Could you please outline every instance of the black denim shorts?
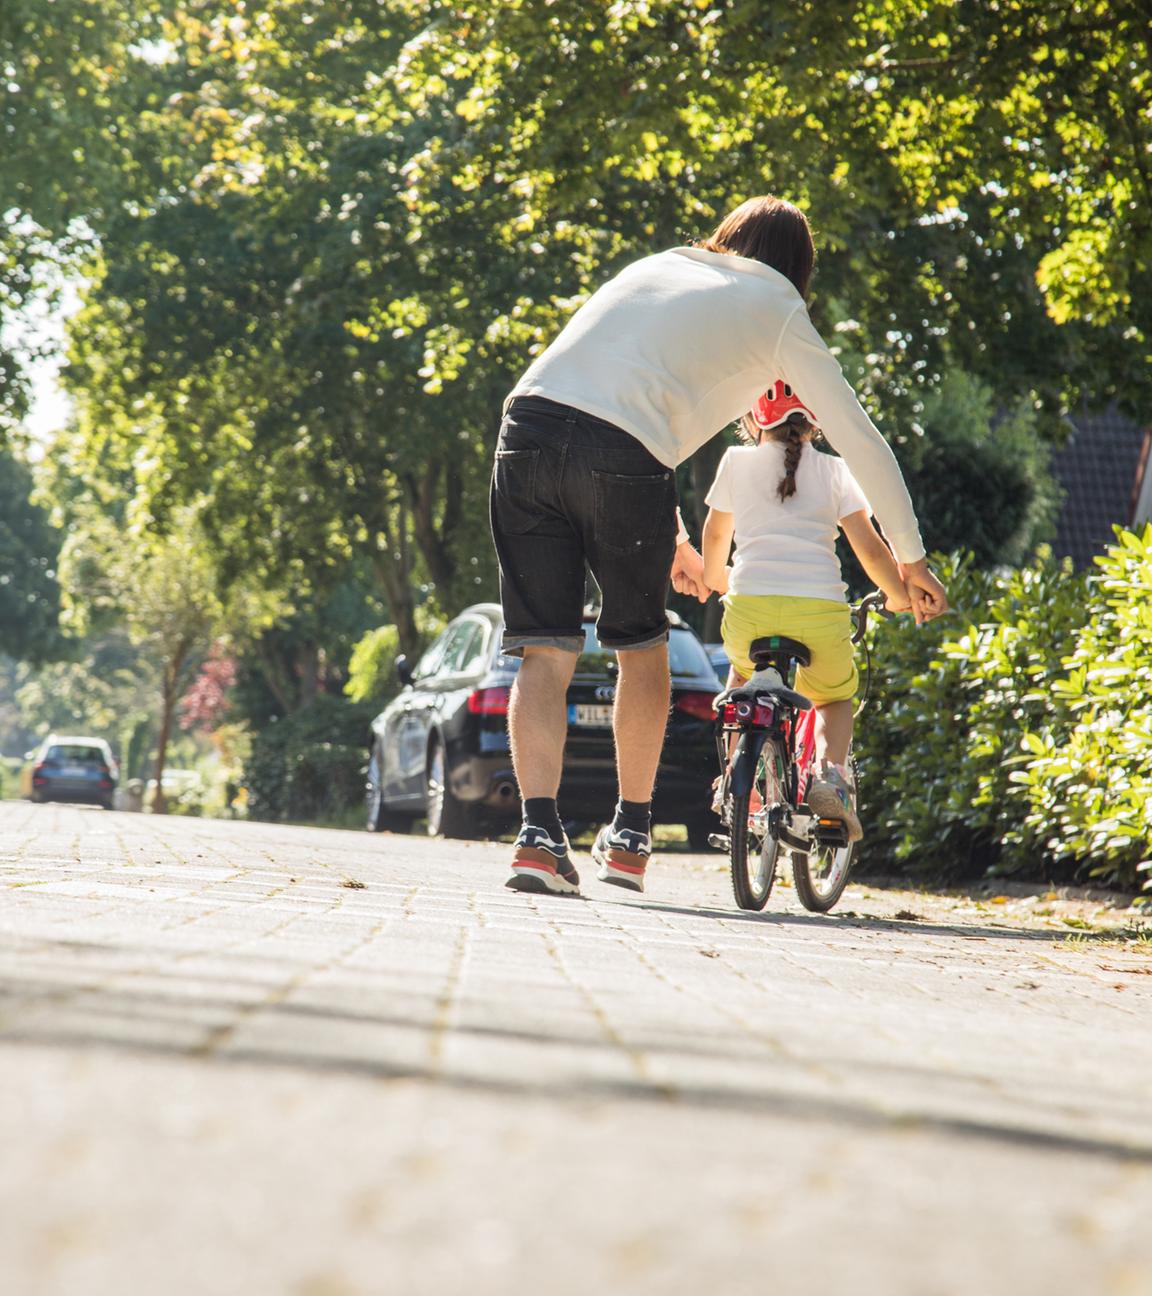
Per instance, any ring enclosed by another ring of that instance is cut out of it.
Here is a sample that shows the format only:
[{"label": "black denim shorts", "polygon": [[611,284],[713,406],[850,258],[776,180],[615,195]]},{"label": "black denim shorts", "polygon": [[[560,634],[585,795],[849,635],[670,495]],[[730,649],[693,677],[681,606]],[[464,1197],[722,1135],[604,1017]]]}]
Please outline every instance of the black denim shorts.
[{"label": "black denim shorts", "polygon": [[525,646],[550,646],[580,653],[585,640],[582,627],[587,565],[603,596],[596,632],[604,648],[643,649],[666,640],[669,626],[665,607],[677,536],[675,472],[662,464],[632,435],[609,423],[574,408],[537,397],[519,397],[510,404],[500,429],[491,492],[491,523],[500,566],[502,603],[505,622],[504,652],[519,656]]}]

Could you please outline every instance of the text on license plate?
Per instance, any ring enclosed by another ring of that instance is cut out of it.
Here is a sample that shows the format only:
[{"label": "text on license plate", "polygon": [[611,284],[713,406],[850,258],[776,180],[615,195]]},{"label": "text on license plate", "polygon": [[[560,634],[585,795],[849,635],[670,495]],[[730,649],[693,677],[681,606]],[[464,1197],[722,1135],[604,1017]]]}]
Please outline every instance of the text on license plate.
[{"label": "text on license plate", "polygon": [[568,723],[584,727],[610,728],[612,724],[612,717],[613,709],[611,705],[586,704],[575,703],[568,706]]}]

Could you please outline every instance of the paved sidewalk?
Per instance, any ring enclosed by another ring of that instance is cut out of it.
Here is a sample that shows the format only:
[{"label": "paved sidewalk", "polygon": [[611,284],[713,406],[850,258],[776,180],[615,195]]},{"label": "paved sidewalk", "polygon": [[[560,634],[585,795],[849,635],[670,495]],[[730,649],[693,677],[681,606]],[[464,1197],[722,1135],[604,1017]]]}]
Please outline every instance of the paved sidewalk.
[{"label": "paved sidewalk", "polygon": [[366,1296],[435,1293],[872,1293],[905,1296],[1152,1294],[1152,957],[1138,950],[1001,920],[966,905],[897,919],[910,899],[851,890],[839,918],[806,916],[784,889],[761,917],[735,911],[717,857],[670,856],[653,868],[648,897],[611,891],[584,869],[586,899],[534,898],[503,890],[507,847],[0,803],[0,1283],[12,1295]]}]

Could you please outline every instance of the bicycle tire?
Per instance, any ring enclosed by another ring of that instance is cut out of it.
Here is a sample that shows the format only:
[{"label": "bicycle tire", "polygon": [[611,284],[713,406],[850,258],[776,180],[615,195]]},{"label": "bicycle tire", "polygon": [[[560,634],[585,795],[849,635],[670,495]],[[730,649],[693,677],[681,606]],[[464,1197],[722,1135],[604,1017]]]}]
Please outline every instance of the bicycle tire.
[{"label": "bicycle tire", "polygon": [[[792,856],[794,889],[802,905],[811,912],[828,913],[840,899],[850,879],[855,856],[857,843],[851,842],[841,848],[817,847],[808,852],[793,851]],[[812,862],[813,856],[820,861],[831,861],[831,866],[837,871],[826,887],[814,880]],[[854,757],[850,757],[853,779],[857,787],[859,782],[858,768]]]},{"label": "bicycle tire", "polygon": [[[810,852],[793,851],[792,856],[794,886],[797,896],[804,908],[812,912],[828,913],[840,899],[851,875],[856,843],[849,843],[841,848],[815,848]],[[847,858],[832,864],[837,869],[834,880],[825,888],[817,884],[813,879],[812,858],[814,854],[820,860],[843,853]]]},{"label": "bicycle tire", "polygon": [[[749,830],[751,791],[729,799],[730,872],[735,902],[740,909],[759,912],[763,910],[771,894],[779,863],[780,843],[770,831],[766,831],[762,839],[757,839]],[[775,753],[771,745],[766,745],[759,758],[752,788],[759,790],[763,803],[767,780],[763,775],[765,759]],[[750,867],[754,858],[756,868]]]}]

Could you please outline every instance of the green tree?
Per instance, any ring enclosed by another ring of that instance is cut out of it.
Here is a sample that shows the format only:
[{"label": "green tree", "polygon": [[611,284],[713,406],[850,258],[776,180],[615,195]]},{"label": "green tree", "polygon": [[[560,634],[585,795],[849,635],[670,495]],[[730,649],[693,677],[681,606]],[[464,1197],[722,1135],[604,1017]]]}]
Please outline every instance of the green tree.
[{"label": "green tree", "polygon": [[195,514],[187,510],[175,519],[172,532],[145,536],[118,529],[106,515],[95,515],[71,534],[62,554],[61,567],[73,626],[84,633],[109,624],[118,624],[154,674],[158,693],[154,812],[166,812],[163,776],[176,708],[211,645],[228,634],[242,640],[269,622],[272,612],[267,599],[255,588],[237,583],[223,596]]}]

